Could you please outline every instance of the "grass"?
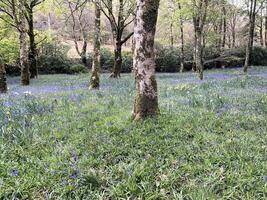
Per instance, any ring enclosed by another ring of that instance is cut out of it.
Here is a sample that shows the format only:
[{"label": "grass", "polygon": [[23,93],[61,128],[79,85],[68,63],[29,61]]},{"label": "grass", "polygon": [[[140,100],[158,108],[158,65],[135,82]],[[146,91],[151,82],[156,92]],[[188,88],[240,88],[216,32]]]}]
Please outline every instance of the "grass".
[{"label": "grass", "polygon": [[195,75],[191,73],[179,74],[161,74],[157,76],[159,88],[159,96],[161,115],[158,119],[137,123],[130,121],[134,97],[134,81],[132,75],[125,75],[119,80],[107,79],[108,75],[102,75],[102,88],[99,92],[87,90],[88,75],[69,76],[65,75],[56,75],[42,76],[29,87],[21,88],[18,84],[18,78],[10,78],[9,95],[0,96],[0,199],[142,199],[248,199],[267,199],[267,193],[267,67],[252,68],[249,75],[244,77],[238,69],[208,71],[206,81],[202,82],[196,80]]}]

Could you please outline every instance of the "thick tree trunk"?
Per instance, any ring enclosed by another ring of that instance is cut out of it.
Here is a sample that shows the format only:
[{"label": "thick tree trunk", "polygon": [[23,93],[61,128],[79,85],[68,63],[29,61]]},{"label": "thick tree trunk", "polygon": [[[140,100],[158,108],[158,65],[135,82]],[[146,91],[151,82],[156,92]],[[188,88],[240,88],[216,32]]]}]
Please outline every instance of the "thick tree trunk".
[{"label": "thick tree trunk", "polygon": [[0,93],[6,93],[7,91],[6,75],[6,73],[5,68],[3,62],[2,64],[0,59]]},{"label": "thick tree trunk", "polygon": [[120,76],[122,65],[122,45],[121,41],[119,41],[117,40],[115,44],[114,55],[114,63],[112,73],[110,76],[112,78],[119,78]]},{"label": "thick tree trunk", "polygon": [[101,15],[100,4],[100,0],[96,0],[95,5],[95,25],[94,44],[94,55],[92,69],[92,74],[90,82],[90,88],[93,89],[99,89],[100,85],[100,80],[99,76],[100,68],[100,25],[101,21],[100,19]]},{"label": "thick tree trunk", "polygon": [[38,76],[37,60],[36,59],[37,55],[36,55],[37,53],[35,41],[34,27],[33,24],[33,8],[31,7],[30,6],[27,12],[28,12],[28,24],[29,28],[28,32],[29,40],[29,51],[28,56],[29,62],[30,78],[37,78]]},{"label": "thick tree trunk", "polygon": [[19,10],[19,21],[20,19],[19,26],[19,33],[20,51],[20,60],[21,78],[21,84],[25,86],[30,84],[30,75],[29,68],[27,60],[27,49],[26,38],[27,34],[26,27],[26,20],[24,14],[25,10],[23,9],[24,7],[24,2],[25,1],[21,0],[19,2],[20,9]]},{"label": "thick tree trunk", "polygon": [[134,31],[135,48],[134,55],[134,68],[136,83],[136,95],[134,107],[133,118],[135,120],[140,120],[145,119],[151,117],[156,117],[159,113],[158,101],[157,84],[155,76],[155,65],[154,44],[154,40],[156,28],[159,4],[159,0],[137,0],[136,25]]}]

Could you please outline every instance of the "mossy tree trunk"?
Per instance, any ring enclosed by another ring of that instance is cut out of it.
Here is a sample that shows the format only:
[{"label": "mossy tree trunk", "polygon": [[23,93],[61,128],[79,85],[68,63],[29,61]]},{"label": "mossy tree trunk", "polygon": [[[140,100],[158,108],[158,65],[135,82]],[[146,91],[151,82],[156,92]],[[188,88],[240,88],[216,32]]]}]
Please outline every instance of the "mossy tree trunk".
[{"label": "mossy tree trunk", "polygon": [[159,4],[159,0],[137,0],[137,6],[136,21],[134,31],[135,48],[134,53],[134,69],[136,84],[136,95],[134,107],[133,118],[135,120],[142,120],[151,117],[156,117],[159,113],[158,101],[157,84],[155,76],[155,65],[154,44],[154,40],[156,28]]},{"label": "mossy tree trunk", "polygon": [[7,91],[6,75],[6,73],[4,65],[1,61],[0,59],[0,93],[6,93]]},{"label": "mossy tree trunk", "polygon": [[100,69],[100,33],[100,25],[101,21],[100,19],[101,15],[100,4],[100,0],[96,0],[95,3],[95,23],[94,46],[94,53],[92,69],[92,74],[90,82],[90,88],[93,89],[99,89],[100,85],[99,73]]},{"label": "mossy tree trunk", "polygon": [[23,0],[19,0],[19,8],[20,6],[19,13],[19,25],[18,27],[19,31],[20,55],[20,60],[21,78],[21,84],[25,86],[30,84],[30,75],[27,57],[27,48],[26,39],[27,35],[26,24],[25,13],[25,9],[24,4],[25,6],[25,1]]}]

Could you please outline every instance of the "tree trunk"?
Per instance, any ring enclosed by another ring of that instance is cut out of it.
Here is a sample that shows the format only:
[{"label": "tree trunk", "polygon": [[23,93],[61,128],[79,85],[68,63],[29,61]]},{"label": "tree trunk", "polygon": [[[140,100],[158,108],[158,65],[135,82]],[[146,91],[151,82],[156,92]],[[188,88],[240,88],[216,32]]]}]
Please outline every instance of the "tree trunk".
[{"label": "tree trunk", "polygon": [[200,31],[198,27],[197,26],[196,33],[196,41],[197,39],[196,46],[196,58],[195,56],[196,69],[200,80],[203,80],[204,76],[203,78],[204,65],[203,67],[202,54],[203,50],[202,45],[202,38],[203,36],[201,30]]},{"label": "tree trunk", "polygon": [[[184,50],[184,33],[183,20],[181,14],[180,15],[180,20],[179,18],[180,24],[180,34],[181,50],[181,56],[180,69],[180,73],[184,72],[184,61],[185,57]],[[178,3],[178,8],[180,11],[181,13],[181,5],[179,1]]]},{"label": "tree trunk", "polygon": [[92,69],[92,74],[90,82],[90,88],[93,89],[99,89],[100,85],[99,75],[100,67],[100,25],[101,21],[100,19],[101,15],[100,4],[100,0],[96,0],[95,5],[95,25],[94,44],[94,53]]},{"label": "tree trunk", "polygon": [[265,13],[266,11],[265,16],[265,37],[264,35],[265,39],[265,48],[267,48],[267,4],[266,2]]},{"label": "tree trunk", "polygon": [[174,40],[173,27],[173,23],[171,20],[170,27],[170,43],[172,49],[174,46]]},{"label": "tree trunk", "polygon": [[259,32],[260,36],[260,43],[263,48],[264,44],[263,31],[263,17],[264,19],[263,14],[263,5],[262,5],[260,17],[260,24],[259,28],[260,28]]},{"label": "tree trunk", "polygon": [[21,78],[21,84],[25,86],[30,84],[30,76],[29,67],[27,61],[27,50],[26,37],[27,33],[26,28],[26,20],[24,14],[25,10],[24,9],[24,2],[25,1],[21,0],[19,2],[19,8],[20,6],[19,13],[19,34],[20,52],[20,60]]},{"label": "tree trunk", "polygon": [[112,78],[119,78],[120,76],[122,65],[122,45],[121,41],[119,41],[117,40],[115,44],[114,57],[114,63],[112,73],[110,76]]},{"label": "tree trunk", "polygon": [[226,40],[226,34],[227,28],[226,15],[226,13],[227,15],[225,6],[224,4],[222,10],[223,8],[223,35],[222,44],[222,48],[225,48]]},{"label": "tree trunk", "polygon": [[6,93],[7,91],[6,75],[6,73],[5,68],[3,62],[2,64],[0,59],[0,93]]},{"label": "tree trunk", "polygon": [[134,57],[134,68],[136,84],[136,95],[134,107],[133,118],[135,120],[142,120],[151,117],[156,117],[159,113],[158,101],[157,84],[155,76],[155,67],[154,42],[157,21],[159,2],[159,0],[137,0],[136,25],[134,31],[135,46]]},{"label": "tree trunk", "polygon": [[29,52],[28,57],[29,61],[30,77],[31,78],[37,78],[38,76],[37,59],[36,61],[37,54],[36,56],[37,51],[36,49],[35,38],[33,22],[33,8],[30,7],[28,10],[28,24],[29,28],[28,32],[29,40]]},{"label": "tree trunk", "polygon": [[247,45],[246,50],[245,62],[243,71],[246,73],[247,73],[251,58],[251,54],[253,46],[254,32],[255,27],[256,9],[256,4],[257,0],[252,0],[254,1],[251,1],[250,11],[249,24],[249,28],[248,41]]},{"label": "tree trunk", "polygon": [[192,71],[195,72],[196,72],[196,56],[197,42],[197,37],[196,30],[194,27],[194,43],[193,54],[193,58]]},{"label": "tree trunk", "polygon": [[84,38],[82,50],[81,53],[80,57],[81,55],[81,60],[84,66],[87,67],[87,60],[86,56],[87,52],[87,40],[85,39]]}]

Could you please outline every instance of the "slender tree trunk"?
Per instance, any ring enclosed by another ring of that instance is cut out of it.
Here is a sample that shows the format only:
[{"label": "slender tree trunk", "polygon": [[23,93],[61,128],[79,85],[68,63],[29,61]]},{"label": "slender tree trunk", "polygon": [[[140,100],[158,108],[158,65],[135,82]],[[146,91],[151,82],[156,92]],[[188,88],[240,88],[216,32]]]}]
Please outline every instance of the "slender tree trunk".
[{"label": "slender tree trunk", "polygon": [[224,4],[222,10],[223,8],[223,35],[222,44],[222,48],[225,48],[226,40],[226,34],[227,28],[226,15],[226,13],[227,15],[225,6]]},{"label": "slender tree trunk", "polygon": [[4,65],[1,61],[0,59],[0,93],[6,93],[7,91],[6,75],[6,73]]},{"label": "slender tree trunk", "polygon": [[117,39],[115,43],[114,52],[114,63],[112,73],[110,76],[112,78],[119,78],[120,76],[122,65],[122,45],[121,41]]},{"label": "slender tree trunk", "polygon": [[171,20],[170,27],[170,43],[172,49],[174,46],[174,40],[173,27],[173,23]]},{"label": "slender tree trunk", "polygon": [[25,10],[24,9],[24,0],[19,0],[19,8],[20,6],[19,13],[19,29],[20,53],[20,59],[21,77],[21,84],[25,86],[30,84],[30,75],[29,68],[27,60],[27,49],[26,38],[27,34],[26,27],[26,20],[24,14]]},{"label": "slender tree trunk", "polygon": [[33,20],[33,8],[29,7],[28,12],[28,24],[29,28],[28,32],[29,40],[29,51],[28,55],[29,63],[30,74],[30,78],[37,78],[38,76],[37,59],[36,61],[37,54],[35,39],[34,29]]},{"label": "slender tree trunk", "polygon": [[87,52],[87,44],[88,46],[87,40],[84,40],[83,43],[83,45],[81,53],[81,60],[84,66],[87,67],[87,60],[86,56]]},{"label": "slender tree trunk", "polygon": [[234,19],[232,30],[232,48],[235,48],[236,46],[236,23]]},{"label": "slender tree trunk", "polygon": [[196,30],[194,27],[194,42],[193,55],[192,70],[194,73],[196,70],[196,56],[197,42],[197,37]]},{"label": "slender tree trunk", "polygon": [[265,48],[267,48],[267,4],[266,2],[265,13],[266,11],[265,16],[265,37],[264,35],[265,39]]},{"label": "slender tree trunk", "polygon": [[196,69],[200,80],[203,80],[204,76],[203,78],[204,65],[203,67],[202,55],[203,49],[202,43],[202,39],[203,35],[202,36],[202,31],[197,28],[196,31],[197,40],[196,49],[196,58],[195,56]]},{"label": "slender tree trunk", "polygon": [[[185,57],[184,48],[184,27],[183,20],[181,14],[180,15],[179,19],[180,23],[180,34],[181,50],[181,56],[180,69],[180,73],[184,72],[184,61]],[[179,1],[178,4],[178,8],[181,12],[181,5]]]},{"label": "slender tree trunk", "polygon": [[254,32],[255,26],[256,10],[256,6],[257,0],[252,0],[251,3],[250,9],[249,26],[248,42],[247,44],[246,51],[245,62],[243,71],[246,73],[247,73],[249,64],[250,64],[252,50],[253,46]]},{"label": "slender tree trunk", "polygon": [[156,117],[159,113],[158,101],[157,84],[155,76],[155,67],[154,42],[157,20],[159,4],[159,0],[136,0],[137,3],[136,24],[134,31],[135,46],[134,57],[134,67],[136,83],[136,95],[134,107],[133,118],[135,120],[140,120],[145,119],[151,117]]},{"label": "slender tree trunk", "polygon": [[90,88],[93,89],[99,89],[100,85],[100,80],[99,76],[100,70],[100,33],[101,35],[100,28],[101,19],[100,21],[101,14],[100,5],[100,0],[96,0],[95,5],[95,26],[94,45],[94,55],[92,69],[92,74],[90,82]]},{"label": "slender tree trunk", "polygon": [[262,5],[260,17],[260,27],[258,28],[260,28],[259,32],[260,36],[260,43],[263,48],[264,45],[263,30],[263,22],[264,24],[263,20],[264,16],[263,18],[263,5]]}]

